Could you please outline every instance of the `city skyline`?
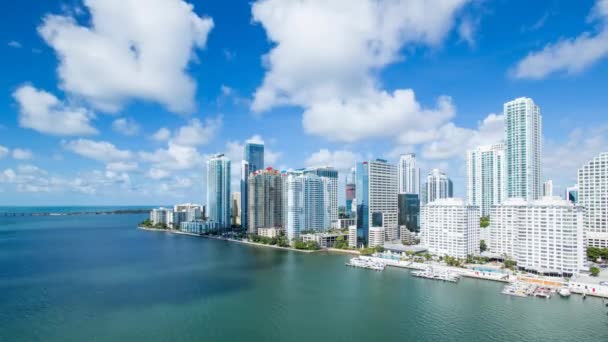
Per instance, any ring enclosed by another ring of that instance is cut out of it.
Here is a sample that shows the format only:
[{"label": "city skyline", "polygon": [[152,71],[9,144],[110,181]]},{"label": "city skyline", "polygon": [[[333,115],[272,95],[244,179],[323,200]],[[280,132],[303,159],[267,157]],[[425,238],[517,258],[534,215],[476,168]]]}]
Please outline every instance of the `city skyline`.
[{"label": "city skyline", "polygon": [[[265,143],[265,165],[280,169],[333,165],[339,172],[338,204],[343,205],[345,175],[358,162],[381,157],[396,165],[401,154],[415,153],[422,176],[435,167],[448,173],[454,184],[454,196],[466,197],[466,150],[499,142],[504,132],[502,104],[520,97],[531,97],[543,112],[543,181],[554,180],[554,194],[563,194],[566,188],[576,183],[577,169],[607,147],[606,99],[602,95],[602,76],[608,69],[605,56],[566,55],[555,64],[542,63],[545,53],[565,53],[583,39],[590,44],[601,44],[606,18],[599,1],[582,1],[577,3],[529,4],[527,12],[512,16],[518,6],[489,1],[479,4],[462,0],[435,12],[431,1],[421,12],[437,16],[432,25],[409,20],[407,6],[366,9],[364,18],[356,18],[359,12],[345,11],[344,2],[331,6],[305,1],[302,7],[344,24],[329,26],[320,21],[316,32],[299,32],[301,37],[284,30],[291,21],[307,24],[305,17],[281,1],[241,2],[229,9],[214,1],[195,2],[159,0],[157,7],[193,25],[153,21],[153,15],[144,23],[151,33],[158,26],[166,29],[152,37],[139,35],[127,24],[117,36],[107,30],[118,17],[124,24],[132,22],[130,11],[120,11],[135,2],[106,2],[108,12],[98,11],[101,1],[68,4],[26,1],[21,5],[4,5],[11,18],[2,24],[4,97],[0,127],[0,205],[107,204],[167,204],[173,202],[202,202],[205,195],[205,160],[219,152],[231,159],[231,189],[238,192],[243,148],[246,143]],[[141,44],[166,44],[173,53],[151,55],[163,67],[150,69],[123,39]],[[356,36],[348,24],[353,19],[373,21],[390,12],[398,25]],[[94,63],[85,53],[65,47],[79,45],[78,38],[90,42],[90,51],[112,51],[102,63]],[[329,48],[344,36],[352,40],[353,50]],[[289,21],[275,21],[269,14],[273,9],[284,9]],[[509,17],[515,32],[504,32],[499,18]],[[384,49],[375,53],[366,50],[369,41],[383,43]],[[80,28],[89,28],[83,38],[70,34]],[[325,57],[318,61],[316,49],[323,49]],[[295,55],[300,63],[286,64]],[[266,55],[273,62],[261,62]]]}]

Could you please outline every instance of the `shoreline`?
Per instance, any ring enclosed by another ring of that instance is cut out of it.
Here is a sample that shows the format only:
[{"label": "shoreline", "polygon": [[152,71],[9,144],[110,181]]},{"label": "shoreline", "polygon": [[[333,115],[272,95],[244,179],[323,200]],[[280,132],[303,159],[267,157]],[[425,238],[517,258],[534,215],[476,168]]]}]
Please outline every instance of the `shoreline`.
[{"label": "shoreline", "polygon": [[[463,277],[475,279],[484,280],[506,284],[515,281],[530,283],[549,283],[560,284],[560,286],[552,286],[545,284],[544,286],[555,288],[562,287],[569,287],[574,294],[599,298],[608,298],[608,294],[586,290],[587,286],[599,287],[597,284],[572,282],[584,285],[585,290],[582,290],[576,286],[570,286],[568,281],[561,279],[550,278],[524,274],[520,275],[513,275],[505,273],[501,273],[487,272],[468,268],[464,268],[442,265],[419,263],[412,261],[395,260],[371,256],[368,256],[376,261],[381,262],[390,267],[414,270],[420,270],[429,267],[437,268],[456,273]],[[241,240],[219,237],[220,236],[203,235],[173,230],[145,227],[137,225],[137,229],[190,236],[232,242],[258,247],[263,247],[281,250],[299,252],[309,254],[322,252],[339,254],[360,255],[359,251],[353,250],[330,248],[315,250],[302,250],[289,247],[283,247]]]}]

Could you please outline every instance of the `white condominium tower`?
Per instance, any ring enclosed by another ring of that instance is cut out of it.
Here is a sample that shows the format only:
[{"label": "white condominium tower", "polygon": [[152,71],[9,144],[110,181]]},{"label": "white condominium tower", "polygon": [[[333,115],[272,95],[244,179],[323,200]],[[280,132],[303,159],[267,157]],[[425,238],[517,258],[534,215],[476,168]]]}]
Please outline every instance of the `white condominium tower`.
[{"label": "white condominium tower", "polygon": [[420,194],[420,168],[417,167],[416,162],[416,155],[412,153],[401,155],[399,162],[398,169],[398,179],[399,193],[404,194],[404,193],[411,194]]},{"label": "white condominium tower", "polygon": [[458,198],[448,198],[444,199],[438,199],[421,208],[421,244],[425,245],[431,253],[441,256],[450,256],[458,258],[465,258],[469,255],[474,255],[479,254],[480,249],[480,221],[479,208],[475,206],[468,204],[463,200]]},{"label": "white condominium tower", "polygon": [[231,189],[231,162],[222,153],[213,157],[207,161],[207,195],[206,193],[209,220],[218,223],[220,228],[229,228],[231,223]]},{"label": "white condominium tower", "polygon": [[286,230],[288,239],[292,241],[299,238],[302,231],[311,230],[317,230],[319,231],[327,229],[326,222],[327,217],[324,202],[326,197],[324,185],[327,185],[327,180],[313,174],[290,174],[286,182],[287,186],[287,221]]},{"label": "white condominium tower", "polygon": [[543,197],[552,197],[553,195],[553,182],[552,180],[548,180],[543,183]]},{"label": "white condominium tower", "polygon": [[539,107],[529,98],[519,98],[504,104],[507,170],[507,197],[523,198],[529,201],[539,199],[542,195],[541,165],[542,153],[542,119]]},{"label": "white condominium tower", "polygon": [[338,218],[338,172],[335,168],[327,166],[328,167],[315,167],[307,168],[303,173],[311,173],[323,178],[326,179],[326,185],[328,193],[326,195],[328,196],[325,201],[327,216],[329,222],[337,222]]},{"label": "white condominium tower", "polygon": [[583,208],[558,197],[544,197],[543,199],[529,202],[522,199],[514,198],[506,200],[502,205],[496,206],[492,209],[489,248],[490,252],[517,261],[517,266],[523,269],[544,274],[573,275],[586,268],[586,259],[583,220]]},{"label": "white condominium tower", "polygon": [[608,248],[608,152],[604,152],[599,155],[581,167],[578,171],[578,204],[585,208],[584,220],[586,229],[587,245],[593,247]]},{"label": "white condominium tower", "polygon": [[494,144],[496,145],[481,146],[473,150],[467,151],[467,197],[470,204],[480,207],[482,216],[488,216],[493,205],[498,205],[506,198],[506,174],[505,151],[504,144]]},{"label": "white condominium tower", "polygon": [[422,203],[425,204],[430,203],[438,199],[449,198],[453,197],[453,184],[450,178],[443,172],[438,169],[432,169],[427,176],[422,196]]}]

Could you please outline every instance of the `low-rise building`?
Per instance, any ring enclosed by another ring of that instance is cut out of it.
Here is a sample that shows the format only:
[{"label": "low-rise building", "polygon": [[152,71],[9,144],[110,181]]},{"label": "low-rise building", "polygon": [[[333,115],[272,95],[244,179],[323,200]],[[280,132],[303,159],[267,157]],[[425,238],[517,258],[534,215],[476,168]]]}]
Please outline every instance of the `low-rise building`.
[{"label": "low-rise building", "polygon": [[281,228],[272,227],[269,227],[265,228],[258,228],[256,233],[260,236],[270,238],[275,238],[279,236],[281,232]]},{"label": "low-rise building", "polygon": [[300,236],[303,242],[307,242],[312,241],[316,242],[322,248],[329,248],[334,246],[340,236],[344,240],[348,239],[348,234],[335,232],[320,232],[322,233],[317,233],[303,234]]},{"label": "low-rise building", "polygon": [[383,246],[385,241],[385,228],[383,227],[370,227],[369,230],[369,240],[368,247],[372,248],[378,246]]},{"label": "low-rise building", "polygon": [[150,221],[151,221],[153,225],[170,225],[172,222],[172,210],[167,208],[161,207],[160,208],[152,209],[150,213]]},{"label": "low-rise building", "polygon": [[336,221],[332,222],[332,228],[335,229],[347,229],[351,226],[356,224],[356,218],[341,218]]},{"label": "low-rise building", "polygon": [[221,228],[220,224],[216,222],[199,220],[197,221],[191,221],[181,222],[179,227],[180,231],[188,233],[199,234],[203,234],[219,230]]}]

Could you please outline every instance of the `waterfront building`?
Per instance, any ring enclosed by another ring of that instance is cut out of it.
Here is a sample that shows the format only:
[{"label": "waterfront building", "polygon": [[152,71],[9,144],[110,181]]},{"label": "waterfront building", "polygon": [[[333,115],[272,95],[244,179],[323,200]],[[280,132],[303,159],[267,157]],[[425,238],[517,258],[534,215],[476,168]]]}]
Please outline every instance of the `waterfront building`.
[{"label": "waterfront building", "polygon": [[510,199],[492,209],[489,249],[491,253],[516,261],[519,268],[524,270],[542,274],[570,276],[586,269],[585,236],[583,221],[583,208],[558,197],[545,197],[539,200],[528,202],[522,199]]},{"label": "waterfront building", "polygon": [[258,228],[267,227],[271,227],[280,228],[284,227],[283,210],[283,192],[282,188],[283,184],[282,177],[280,172],[269,167],[264,170],[258,170],[250,174],[247,182],[248,186],[248,211],[249,215],[248,222],[248,233],[252,234],[256,234]]},{"label": "waterfront building", "polygon": [[232,225],[235,226],[240,226],[241,224],[241,193],[239,192],[233,192],[231,195],[231,208],[232,212],[231,216],[232,220]]},{"label": "waterfront building", "polygon": [[203,206],[198,204],[188,203],[180,204],[174,205],[173,212],[174,214],[173,219],[173,223],[177,229],[182,221],[192,221],[199,220],[203,219]]},{"label": "waterfront building", "polygon": [[250,174],[258,170],[264,169],[264,144],[246,143],[244,149],[243,160],[241,164],[241,206],[242,210],[241,215],[241,225],[244,227],[248,227],[248,209],[249,207],[247,202],[248,198],[247,189],[248,191],[247,181]]},{"label": "waterfront building", "polygon": [[368,247],[373,248],[379,246],[383,246],[385,242],[385,228],[380,226],[381,227],[370,227],[369,230],[369,240]]},{"label": "waterfront building", "polygon": [[156,208],[151,210],[149,218],[153,225],[170,225],[172,221],[172,210],[167,208],[161,207],[160,208]]},{"label": "waterfront building", "polygon": [[506,197],[506,174],[505,151],[505,147],[503,143],[478,147],[472,150],[467,151],[467,199],[470,204],[480,207],[482,216],[488,216],[492,207],[501,203]]},{"label": "waterfront building", "polygon": [[219,223],[210,221],[196,220],[198,221],[187,221],[181,222],[179,226],[178,226],[180,231],[193,234],[203,234],[212,232],[217,231],[221,228]]},{"label": "waterfront building", "polygon": [[441,256],[450,256],[463,259],[470,255],[475,255],[479,254],[480,240],[479,236],[480,208],[466,203],[463,199],[457,198],[445,198],[443,199],[438,199],[422,207],[421,212],[421,230],[420,235],[422,244],[427,247],[430,253]]},{"label": "waterfront building", "polygon": [[334,247],[335,243],[337,242],[339,237],[341,237],[344,239],[348,239],[348,234],[346,233],[324,232],[319,233],[315,233],[303,234],[302,233],[301,238],[303,242],[308,242],[313,241],[317,243],[321,248],[329,248]]},{"label": "waterfront building", "polygon": [[416,162],[416,155],[413,153],[409,153],[400,156],[398,168],[398,192],[402,194],[404,193],[411,194],[420,194],[420,168],[417,167]]},{"label": "waterfront building", "polygon": [[230,204],[231,169],[230,160],[222,154],[218,154],[207,161],[207,201],[209,220],[218,223],[221,229],[229,228],[231,223],[231,202]]},{"label": "waterfront building", "polygon": [[552,180],[548,180],[543,183],[543,197],[553,197],[553,182]]},{"label": "waterfront building", "polygon": [[372,221],[374,215],[380,218],[381,224],[386,234],[385,240],[392,241],[398,239],[398,226],[397,169],[396,165],[390,164],[385,160],[379,159],[358,163],[356,172],[357,180],[356,184],[357,194],[357,218],[358,238],[360,242],[369,245],[369,230],[374,225]]},{"label": "waterfront building", "polygon": [[453,197],[453,184],[451,179],[443,172],[438,169],[434,169],[429,172],[426,178],[426,182],[425,182],[422,200],[423,204],[430,203],[438,199],[450,198]]},{"label": "waterfront building", "polygon": [[300,237],[300,232],[311,230],[321,231],[327,228],[326,223],[325,206],[324,202],[325,198],[324,182],[322,178],[313,174],[299,174],[293,173],[288,176],[287,182],[287,223],[286,230],[288,239],[292,241]]},{"label": "waterfront building", "polygon": [[587,245],[593,247],[608,248],[608,151],[600,154],[584,165],[578,171],[578,204],[585,208],[584,222],[586,230]]},{"label": "waterfront building", "polygon": [[507,198],[522,198],[528,201],[539,199],[542,193],[541,161],[542,157],[542,120],[540,109],[532,99],[522,97],[504,104],[505,131],[506,141],[507,179]]},{"label": "waterfront building", "polygon": [[579,190],[578,184],[574,185],[566,188],[565,193],[565,199],[573,203],[578,204]]},{"label": "waterfront building", "polygon": [[326,227],[330,226],[332,222],[336,221],[338,218],[338,172],[335,168],[331,167],[313,167],[305,169],[304,173],[311,173],[316,175],[326,180],[325,183],[325,192],[326,200],[325,198],[326,214]]},{"label": "waterfront building", "polygon": [[355,225],[353,225],[348,227],[348,246],[351,248],[356,248],[358,244],[357,243],[357,226]]},{"label": "waterfront building", "polygon": [[[420,233],[420,202],[419,195],[415,194],[407,194],[398,194],[398,225],[401,227],[406,227],[409,232],[414,233]],[[410,239],[410,234],[405,234],[405,236],[402,236],[400,228],[400,239],[404,241],[404,238]]]},{"label": "waterfront building", "polygon": [[278,237],[281,233],[282,229],[274,227],[264,227],[262,228],[258,228],[257,231],[257,235],[264,237],[270,238],[274,238]]}]

